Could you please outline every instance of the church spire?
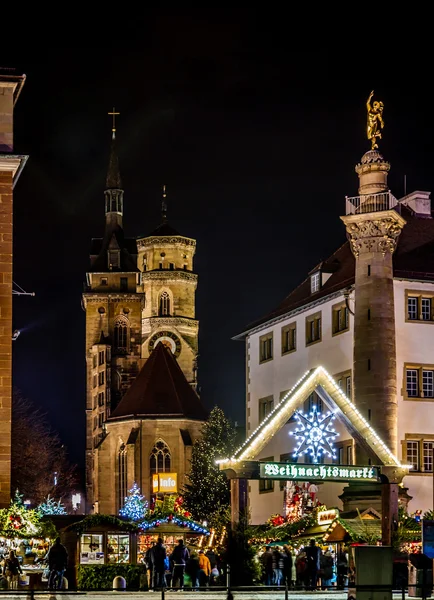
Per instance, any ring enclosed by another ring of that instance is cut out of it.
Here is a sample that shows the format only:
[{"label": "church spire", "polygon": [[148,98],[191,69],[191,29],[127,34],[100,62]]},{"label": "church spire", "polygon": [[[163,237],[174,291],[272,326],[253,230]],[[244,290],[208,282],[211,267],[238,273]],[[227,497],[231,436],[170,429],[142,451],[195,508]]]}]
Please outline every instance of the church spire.
[{"label": "church spire", "polygon": [[113,117],[112,126],[112,138],[110,156],[106,182],[105,199],[106,229],[113,229],[118,227],[122,227],[123,207],[123,192],[119,166],[118,156],[116,150],[116,124],[115,117],[120,114],[113,108],[112,112],[107,113]]},{"label": "church spire", "polygon": [[166,190],[166,186],[164,183],[163,188],[162,203],[161,207],[162,217],[162,221],[163,223],[167,222],[167,200],[166,202],[167,195]]}]

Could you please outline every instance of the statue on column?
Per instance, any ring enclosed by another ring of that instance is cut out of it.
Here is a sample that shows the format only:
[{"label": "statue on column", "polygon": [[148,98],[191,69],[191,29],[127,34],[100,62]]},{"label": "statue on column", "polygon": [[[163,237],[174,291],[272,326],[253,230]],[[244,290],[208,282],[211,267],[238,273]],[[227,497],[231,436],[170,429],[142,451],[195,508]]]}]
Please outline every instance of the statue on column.
[{"label": "statue on column", "polygon": [[371,142],[371,150],[374,150],[378,148],[377,139],[381,139],[382,135],[381,131],[384,127],[383,112],[384,106],[383,102],[375,101],[371,104],[374,93],[372,90],[367,101],[367,137]]}]

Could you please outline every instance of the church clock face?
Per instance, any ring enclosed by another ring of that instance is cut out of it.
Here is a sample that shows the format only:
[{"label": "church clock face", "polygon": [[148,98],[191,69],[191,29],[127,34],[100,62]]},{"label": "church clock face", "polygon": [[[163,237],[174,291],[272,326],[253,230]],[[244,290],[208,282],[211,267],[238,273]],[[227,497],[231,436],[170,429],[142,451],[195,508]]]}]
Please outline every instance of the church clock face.
[{"label": "church clock face", "polygon": [[177,335],[170,331],[159,331],[152,336],[149,342],[148,348],[150,354],[158,343],[162,343],[171,350],[175,357],[178,357],[181,351],[181,342]]}]

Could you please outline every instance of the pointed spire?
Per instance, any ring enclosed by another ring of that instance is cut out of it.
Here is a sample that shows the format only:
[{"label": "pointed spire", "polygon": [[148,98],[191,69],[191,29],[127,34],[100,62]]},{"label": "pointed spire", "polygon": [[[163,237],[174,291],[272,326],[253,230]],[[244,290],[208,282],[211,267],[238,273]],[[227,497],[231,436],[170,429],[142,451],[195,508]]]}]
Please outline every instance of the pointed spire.
[{"label": "pointed spire", "polygon": [[164,183],[163,188],[162,207],[162,221],[164,224],[167,220],[167,203],[166,199],[167,195],[166,190],[166,186]]},{"label": "pointed spire", "polygon": [[115,117],[121,113],[115,111],[115,107],[112,112],[107,113],[112,116],[113,118],[112,125],[112,139],[111,148],[108,171],[107,175],[106,184],[106,189],[121,189],[122,186],[119,168],[119,163],[115,145],[116,135],[116,126]]}]

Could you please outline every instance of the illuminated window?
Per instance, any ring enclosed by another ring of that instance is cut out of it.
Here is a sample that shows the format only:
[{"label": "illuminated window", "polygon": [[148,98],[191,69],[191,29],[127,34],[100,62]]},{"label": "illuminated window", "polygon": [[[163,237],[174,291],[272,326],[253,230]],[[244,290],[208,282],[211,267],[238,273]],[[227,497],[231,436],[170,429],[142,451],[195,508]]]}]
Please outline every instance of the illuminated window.
[{"label": "illuminated window", "polygon": [[160,295],[159,302],[159,316],[170,316],[170,312],[171,306],[169,293],[167,291],[163,291]]},{"label": "illuminated window", "polygon": [[316,274],[311,275],[311,292],[312,294],[320,290],[320,272],[314,273]]},{"label": "illuminated window", "polygon": [[129,534],[107,533],[107,562],[110,564],[121,564],[130,562]]},{"label": "illuminated window", "polygon": [[150,455],[150,469],[151,475],[156,473],[169,472],[171,471],[171,458],[170,449],[164,441],[160,439],[156,442],[152,451]]},{"label": "illuminated window", "polygon": [[127,351],[128,347],[129,321],[124,317],[120,317],[115,321],[114,328],[114,348],[119,351]]},{"label": "illuminated window", "polygon": [[296,350],[296,324],[295,322],[282,328],[282,355]]},{"label": "illuminated window", "polygon": [[103,534],[82,534],[80,540],[80,563],[85,564],[104,564],[103,538]]},{"label": "illuminated window", "polygon": [[271,333],[261,336],[259,340],[259,349],[260,353],[259,360],[260,363],[265,362],[273,358],[273,333]]},{"label": "illuminated window", "polygon": [[434,442],[430,441],[428,442],[424,441],[422,445],[423,453],[423,468],[424,472],[433,472],[433,452]]},{"label": "illuminated window", "polygon": [[306,345],[308,345],[321,341],[322,332],[321,329],[321,312],[306,317]]},{"label": "illuminated window", "polygon": [[406,444],[407,448],[406,449],[406,463],[412,466],[412,471],[419,471],[419,441],[407,441]]}]

